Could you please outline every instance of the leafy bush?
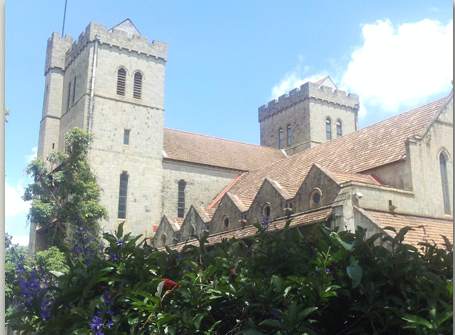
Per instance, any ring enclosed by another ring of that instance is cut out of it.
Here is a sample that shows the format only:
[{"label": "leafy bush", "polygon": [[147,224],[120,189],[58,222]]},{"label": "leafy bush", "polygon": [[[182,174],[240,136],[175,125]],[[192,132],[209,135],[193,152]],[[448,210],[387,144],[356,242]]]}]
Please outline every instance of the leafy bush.
[{"label": "leafy bush", "polygon": [[407,229],[400,231],[394,239],[382,233],[366,239],[363,230],[355,234],[330,232],[318,225],[297,229],[286,229],[272,234],[262,230],[251,239],[225,241],[215,246],[207,246],[202,238],[199,247],[189,246],[179,253],[171,249],[158,250],[148,245],[146,240],[123,233],[121,225],[115,234],[104,234],[105,243],[103,253],[91,254],[89,263],[81,258],[67,257],[65,271],[51,271],[45,266],[32,265],[25,269],[19,263],[11,282],[16,294],[10,305],[9,324],[19,330],[34,331],[38,334],[305,334],[451,334],[452,325],[452,246],[442,249],[423,243],[420,250],[402,242]]}]

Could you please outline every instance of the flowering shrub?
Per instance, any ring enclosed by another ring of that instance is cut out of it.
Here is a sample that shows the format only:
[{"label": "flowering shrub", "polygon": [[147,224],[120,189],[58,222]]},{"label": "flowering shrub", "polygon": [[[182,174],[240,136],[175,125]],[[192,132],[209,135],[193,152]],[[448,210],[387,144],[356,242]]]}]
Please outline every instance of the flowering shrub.
[{"label": "flowering shrub", "polygon": [[12,284],[16,294],[10,303],[9,324],[18,330],[33,331],[38,334],[299,334],[450,334],[452,317],[452,246],[442,249],[423,243],[420,250],[403,242],[406,230],[399,231],[394,239],[381,233],[366,240],[362,230],[355,234],[330,232],[316,225],[298,229],[286,229],[272,234],[261,230],[256,237],[245,240],[230,240],[209,248],[202,239],[199,247],[189,246],[179,253],[169,249],[161,251],[149,246],[146,240],[123,233],[121,225],[115,234],[104,234],[105,244],[101,253],[90,254],[91,262],[80,261],[67,252],[66,271],[56,274],[42,266],[27,267],[18,262]]}]

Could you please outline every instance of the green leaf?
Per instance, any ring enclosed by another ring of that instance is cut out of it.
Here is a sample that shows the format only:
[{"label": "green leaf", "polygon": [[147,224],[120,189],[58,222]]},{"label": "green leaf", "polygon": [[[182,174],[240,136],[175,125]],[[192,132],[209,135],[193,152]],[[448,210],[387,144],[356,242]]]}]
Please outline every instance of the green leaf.
[{"label": "green leaf", "polygon": [[346,267],[346,271],[349,277],[351,278],[352,282],[352,287],[355,288],[360,284],[363,274],[362,268],[359,266],[358,261],[352,258],[351,260],[351,264],[350,265]]},{"label": "green leaf", "polygon": [[417,325],[422,326],[428,329],[433,329],[433,327],[431,323],[427,320],[417,315],[406,314],[402,319],[413,325],[415,329],[416,324]]},{"label": "green leaf", "polygon": [[318,307],[307,307],[309,308],[305,308],[302,312],[299,313],[299,318],[304,319],[305,319],[311,314],[317,310],[318,310]]},{"label": "green leaf", "polygon": [[352,244],[350,244],[342,240],[340,236],[335,232],[331,232],[329,236],[337,241],[344,249],[348,251],[352,251],[353,248]]},{"label": "green leaf", "polygon": [[277,320],[271,319],[266,319],[259,323],[259,326],[263,327],[267,327],[277,329],[281,329],[282,327],[281,322]]}]

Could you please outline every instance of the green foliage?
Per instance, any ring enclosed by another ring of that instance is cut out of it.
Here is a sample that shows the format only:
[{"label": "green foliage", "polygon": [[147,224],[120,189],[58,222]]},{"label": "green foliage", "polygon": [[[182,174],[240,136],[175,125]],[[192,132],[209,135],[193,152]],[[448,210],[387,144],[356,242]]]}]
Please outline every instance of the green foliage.
[{"label": "green foliage", "polygon": [[329,232],[317,225],[302,229],[287,229],[271,234],[263,230],[251,239],[225,241],[215,246],[207,246],[202,238],[199,247],[187,247],[181,254],[171,250],[156,250],[138,237],[124,234],[122,225],[115,234],[103,234],[106,242],[103,256],[98,255],[90,264],[69,260],[67,269],[49,289],[53,297],[51,316],[46,321],[40,320],[37,306],[18,310],[9,315],[17,329],[33,329],[39,334],[294,334],[450,334],[452,325],[452,246],[442,249],[423,243],[420,250],[402,242],[407,229],[401,231],[393,238],[381,233],[366,239],[363,230],[355,234]]},{"label": "green foliage", "polygon": [[89,167],[87,159],[88,148],[90,143],[90,136],[80,129],[74,128],[65,135],[65,153],[52,153],[48,158],[47,164],[39,159],[33,161],[27,168],[27,172],[35,181],[27,187],[24,196],[24,200],[31,200],[32,204],[29,215],[29,220],[37,225],[47,238],[46,244],[50,246],[56,246],[61,250],[72,247],[75,243],[74,231],[76,227],[83,227],[94,237],[99,235],[99,228],[98,221],[105,216],[105,210],[99,203],[100,191],[95,178]]}]

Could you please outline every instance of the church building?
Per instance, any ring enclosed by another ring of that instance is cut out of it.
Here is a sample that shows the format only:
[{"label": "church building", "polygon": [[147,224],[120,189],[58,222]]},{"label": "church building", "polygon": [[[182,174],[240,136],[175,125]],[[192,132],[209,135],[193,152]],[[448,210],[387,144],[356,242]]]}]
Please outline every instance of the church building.
[{"label": "church building", "polygon": [[[123,221],[127,231],[153,238],[154,246],[174,245],[178,248],[196,242],[195,238],[208,231],[210,244],[229,238],[243,238],[257,233],[256,222],[269,230],[281,229],[289,218],[292,228],[315,223],[352,231],[361,226],[371,235],[390,225],[398,229],[407,225],[415,227],[407,236],[408,242],[431,241],[442,245],[444,235],[452,242],[453,158],[453,94],[362,129],[358,129],[359,99],[357,95],[339,90],[330,77],[307,83],[259,108],[260,146],[177,130],[164,128],[164,84],[167,59],[167,44],[145,38],[130,20],[126,19],[111,29],[91,22],[77,40],[55,33],[48,39],[45,70],[45,89],[38,150],[38,157],[44,159],[51,152],[63,149],[65,132],[76,126],[92,134],[93,140],[89,152],[89,162],[102,192],[101,201],[109,215],[102,223],[103,230],[113,230]],[[30,242],[33,249],[41,247],[40,228],[32,225]]]}]

